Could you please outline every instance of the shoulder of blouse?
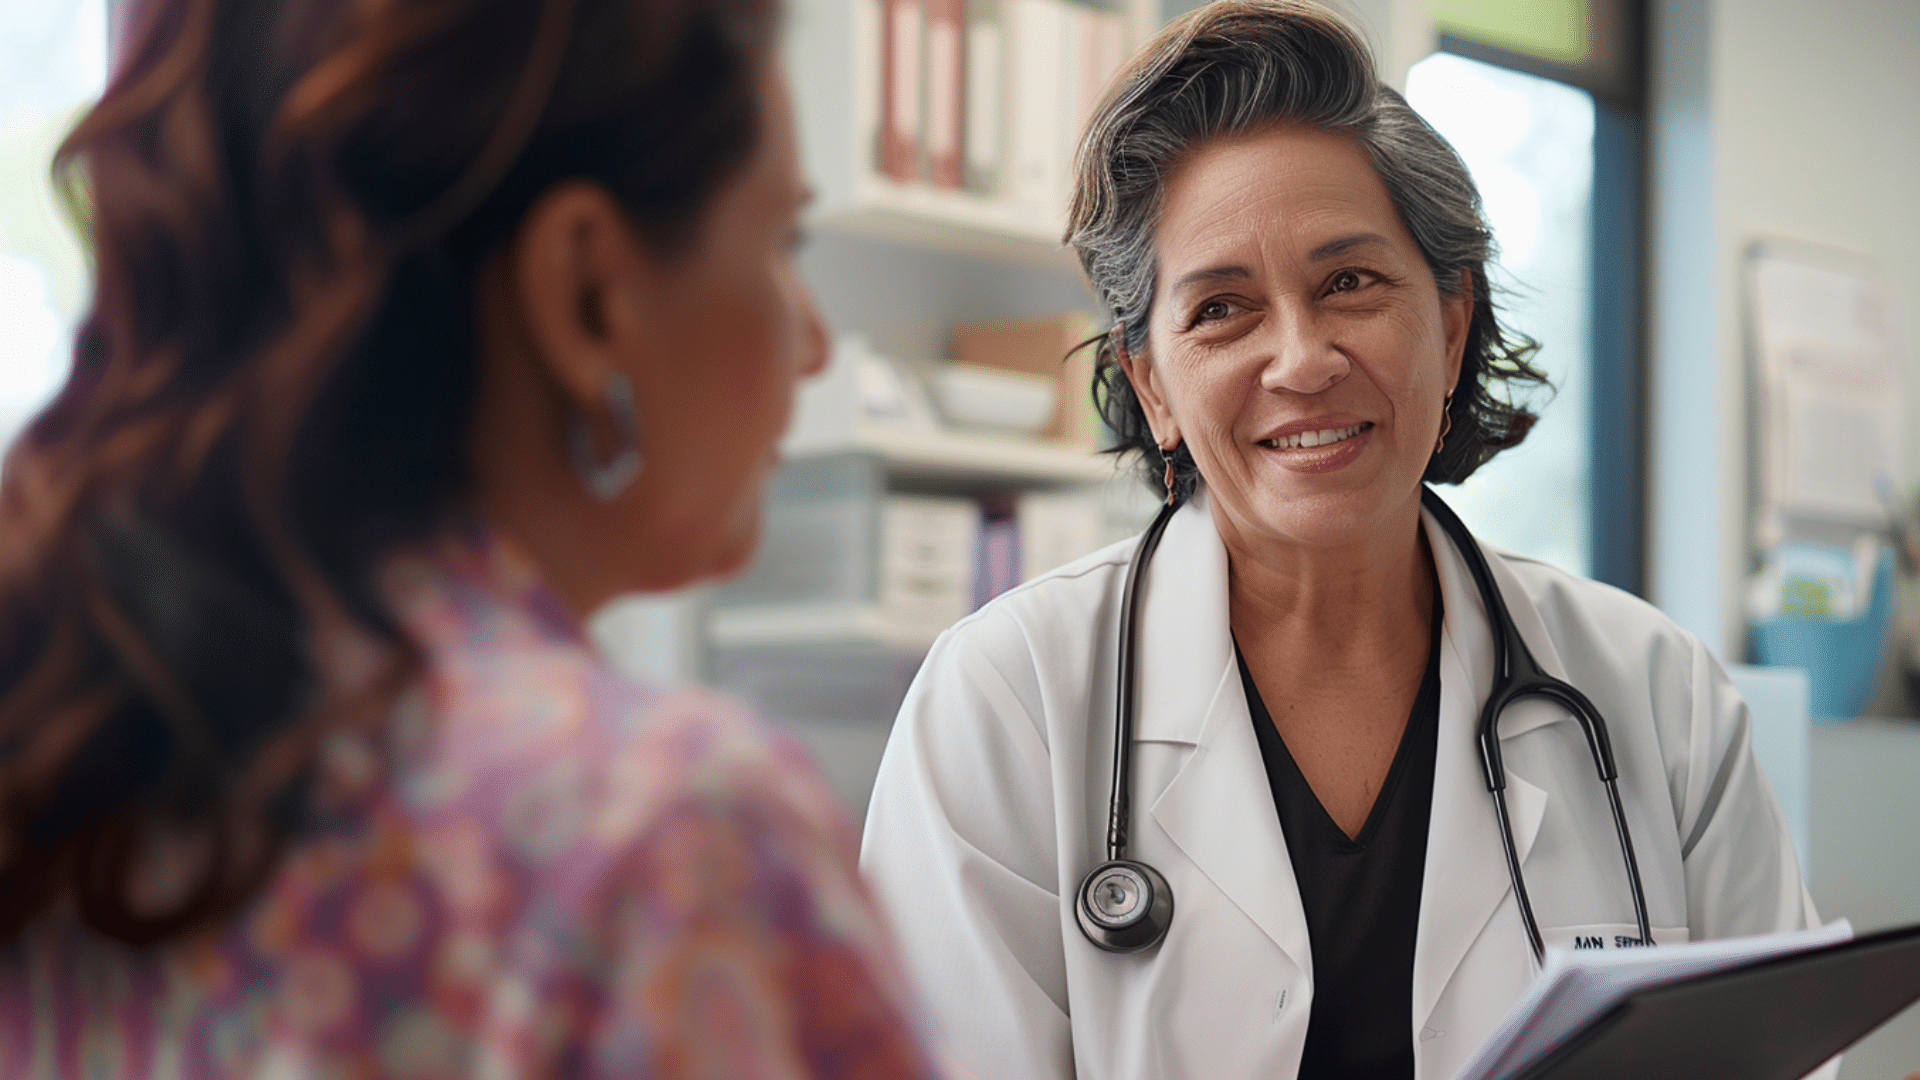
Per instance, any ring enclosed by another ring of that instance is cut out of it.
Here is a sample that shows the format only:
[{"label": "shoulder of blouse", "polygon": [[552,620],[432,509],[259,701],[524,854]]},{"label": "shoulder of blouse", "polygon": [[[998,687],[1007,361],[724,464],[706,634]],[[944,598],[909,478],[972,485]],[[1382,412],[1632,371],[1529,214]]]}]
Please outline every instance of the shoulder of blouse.
[{"label": "shoulder of blouse", "polygon": [[[575,628],[526,560],[497,537],[483,536],[391,568],[387,578],[396,616],[424,650],[419,686],[400,702],[389,730],[393,804],[417,834],[429,872],[458,878],[461,868],[435,853],[459,851],[458,834],[491,853],[492,877],[515,882],[528,928],[578,959],[578,975],[601,987],[600,1056],[612,1075],[670,1060],[707,1069],[721,1046],[777,1042],[808,1057],[821,1053],[885,1062],[902,1076],[927,1072],[908,991],[880,916],[856,871],[856,827],[796,740],[755,719],[730,699],[702,690],[649,688],[618,675]],[[727,1002],[683,999],[718,962],[749,1006],[729,1013]],[[719,1029],[745,1015],[763,1016],[770,1025],[744,1041]],[[455,881],[448,895],[478,892]]]}]

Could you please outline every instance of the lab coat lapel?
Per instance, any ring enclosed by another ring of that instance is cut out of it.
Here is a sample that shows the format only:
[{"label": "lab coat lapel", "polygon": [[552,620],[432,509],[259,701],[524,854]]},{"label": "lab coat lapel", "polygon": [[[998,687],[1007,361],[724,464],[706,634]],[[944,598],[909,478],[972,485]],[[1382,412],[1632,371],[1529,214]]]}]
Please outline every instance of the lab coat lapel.
[{"label": "lab coat lapel", "polygon": [[[1441,663],[1441,693],[1433,797],[1414,972],[1414,1018],[1423,1026],[1470,947],[1512,892],[1495,809],[1485,785],[1477,747],[1478,713],[1492,686],[1492,641],[1490,624],[1466,565],[1435,521],[1425,518],[1445,608]],[[1549,801],[1545,790],[1508,770],[1507,800],[1518,856],[1524,864]],[[1500,580],[1503,595],[1530,644],[1545,640],[1537,615],[1516,581]],[[1501,725],[1503,741],[1552,718],[1535,719],[1546,710],[1514,710],[1512,722]],[[1524,953],[1529,947],[1516,917],[1512,946]]]},{"label": "lab coat lapel", "polygon": [[1152,807],[1152,816],[1185,856],[1304,971],[1311,971],[1307,926],[1289,856],[1237,670],[1234,666],[1217,679],[1198,747]]},{"label": "lab coat lapel", "polygon": [[1146,583],[1141,624],[1140,691],[1135,737],[1143,741],[1191,742],[1196,747],[1162,793],[1137,792],[1135,797],[1151,801],[1150,816],[1200,871],[1305,972],[1310,964],[1304,913],[1239,675],[1228,620],[1226,555],[1203,499],[1198,497],[1170,523]]},{"label": "lab coat lapel", "polygon": [[1146,741],[1197,743],[1212,706],[1210,695],[1219,672],[1235,662],[1227,604],[1227,558],[1202,491],[1171,519],[1142,584],[1142,605],[1138,627],[1135,738]]}]

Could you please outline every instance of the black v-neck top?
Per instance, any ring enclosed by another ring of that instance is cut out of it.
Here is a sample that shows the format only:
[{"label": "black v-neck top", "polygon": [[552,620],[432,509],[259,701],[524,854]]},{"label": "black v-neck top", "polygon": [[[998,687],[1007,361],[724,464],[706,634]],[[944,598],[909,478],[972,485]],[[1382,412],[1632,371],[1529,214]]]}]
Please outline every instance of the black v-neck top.
[{"label": "black v-neck top", "polygon": [[1426,671],[1387,778],[1358,836],[1350,839],[1330,817],[1293,760],[1243,660],[1239,668],[1281,825],[1285,834],[1309,932],[1314,990],[1299,1080],[1413,1080],[1414,1047],[1411,1023],[1412,977],[1432,796],[1440,694],[1439,661],[1442,609],[1436,592]]}]

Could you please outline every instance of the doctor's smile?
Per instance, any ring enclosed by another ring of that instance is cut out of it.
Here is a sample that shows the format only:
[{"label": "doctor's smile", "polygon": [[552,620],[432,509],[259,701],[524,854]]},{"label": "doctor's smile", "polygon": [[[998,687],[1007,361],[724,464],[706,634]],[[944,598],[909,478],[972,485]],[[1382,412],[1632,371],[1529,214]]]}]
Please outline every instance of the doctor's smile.
[{"label": "doctor's smile", "polygon": [[1161,507],[1147,530],[1005,593],[943,634],[928,653],[893,727],[869,807],[862,859],[944,1028],[980,1075],[1055,1080],[1217,1078],[1448,1080],[1533,982],[1548,947],[1636,940],[1658,945],[1803,928],[1816,922],[1782,816],[1751,754],[1746,707],[1702,643],[1638,598],[1477,541],[1441,494],[1529,435],[1538,345],[1506,329],[1487,272],[1496,254],[1472,179],[1457,153],[1379,77],[1361,36],[1330,9],[1308,0],[1217,0],[1173,22],[1132,60],[1087,125],[1066,238],[1113,325],[1096,343],[1095,403]]},{"label": "doctor's smile", "polygon": [[1332,471],[1350,462],[1364,449],[1374,424],[1369,422],[1335,424],[1320,418],[1288,424],[1272,434],[1254,441],[1256,445],[1272,454],[1283,467],[1299,472],[1312,473]]}]

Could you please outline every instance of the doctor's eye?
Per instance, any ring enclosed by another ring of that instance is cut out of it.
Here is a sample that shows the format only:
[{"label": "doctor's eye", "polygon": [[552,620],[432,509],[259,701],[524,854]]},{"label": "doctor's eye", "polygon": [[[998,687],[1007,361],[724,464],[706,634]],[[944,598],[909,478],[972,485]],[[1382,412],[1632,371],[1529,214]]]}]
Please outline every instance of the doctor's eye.
[{"label": "doctor's eye", "polygon": [[1368,291],[1373,286],[1393,283],[1395,279],[1378,271],[1361,268],[1346,268],[1334,272],[1326,280],[1322,297],[1334,297]]},{"label": "doctor's eye", "polygon": [[1195,311],[1191,324],[1196,326],[1211,322],[1216,322],[1228,318],[1237,310],[1237,306],[1225,299],[1217,298],[1203,302]]},{"label": "doctor's eye", "polygon": [[1357,290],[1365,284],[1365,279],[1360,271],[1350,269],[1340,271],[1334,275],[1329,284],[1329,292],[1333,293],[1352,292]]}]

